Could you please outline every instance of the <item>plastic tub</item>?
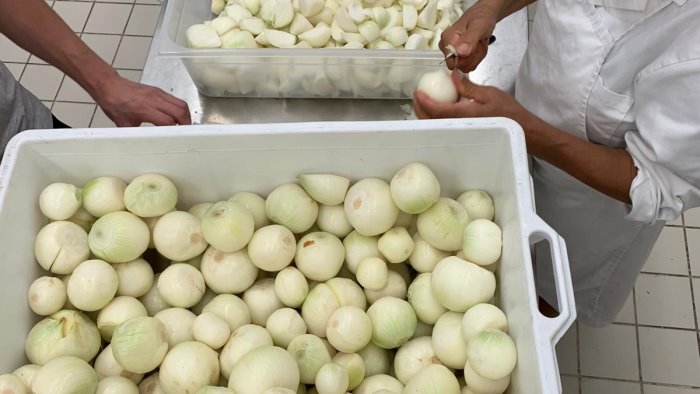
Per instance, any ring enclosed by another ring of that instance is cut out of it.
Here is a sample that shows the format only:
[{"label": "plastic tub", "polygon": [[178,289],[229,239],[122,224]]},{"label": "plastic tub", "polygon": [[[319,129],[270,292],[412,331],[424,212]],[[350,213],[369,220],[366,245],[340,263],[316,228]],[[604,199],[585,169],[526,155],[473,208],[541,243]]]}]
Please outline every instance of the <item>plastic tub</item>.
[{"label": "plastic tub", "polygon": [[[466,189],[478,187],[489,191],[495,199],[496,221],[503,229],[504,247],[498,275],[500,305],[509,317],[510,331],[518,347],[518,363],[512,377],[510,393],[535,394],[562,392],[554,346],[575,319],[574,301],[564,241],[535,214],[522,129],[509,119],[488,119],[390,122],[312,123],[145,128],[28,131],[17,136],[9,143],[0,171],[0,249],[3,253],[0,269],[0,286],[4,300],[0,307],[4,322],[0,339],[0,373],[7,373],[25,363],[23,345],[26,334],[37,320],[25,302],[28,286],[41,273],[33,255],[34,236],[47,221],[36,206],[39,193],[50,182],[63,181],[81,185],[94,176],[111,175],[127,180],[146,172],[159,172],[171,178],[180,187],[180,209],[197,202],[226,199],[236,191],[247,190],[265,194],[277,185],[294,180],[299,171],[325,171],[344,174],[355,179],[371,176],[390,178],[400,166],[412,161],[421,161],[430,166],[440,178],[444,196],[452,196]],[[553,320],[538,314],[529,243],[545,239],[551,246],[561,314]]]},{"label": "plastic tub", "polygon": [[[442,55],[438,50],[419,51],[398,49],[394,50],[345,49],[341,48],[295,49],[262,48],[256,49],[191,49],[186,47],[185,32],[191,26],[211,19],[210,1],[168,0],[161,29],[157,34],[158,52],[161,56],[181,58],[193,81],[202,94],[215,97],[260,97],[311,98],[318,97],[380,99],[403,99],[411,97],[421,75],[441,68]],[[464,0],[465,6],[472,4],[471,0]]]}]

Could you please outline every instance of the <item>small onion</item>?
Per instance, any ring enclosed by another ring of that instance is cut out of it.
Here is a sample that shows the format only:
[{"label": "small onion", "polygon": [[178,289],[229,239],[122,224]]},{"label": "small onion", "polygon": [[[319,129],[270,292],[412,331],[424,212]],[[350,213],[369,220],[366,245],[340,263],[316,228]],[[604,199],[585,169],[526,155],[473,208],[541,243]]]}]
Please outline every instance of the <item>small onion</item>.
[{"label": "small onion", "polygon": [[469,222],[469,216],[466,209],[456,201],[448,198],[440,198],[432,207],[418,216],[417,223],[418,232],[424,240],[436,248],[446,251],[457,251],[462,247],[463,235],[464,229]]},{"label": "small onion", "polygon": [[127,186],[126,182],[114,177],[99,177],[89,181],[83,186],[82,193],[82,200],[83,206],[88,213],[97,218],[101,217],[108,213],[125,210],[124,196],[124,192]]},{"label": "small onion", "polygon": [[414,309],[419,320],[427,324],[431,325],[435,324],[440,317],[448,310],[440,304],[433,293],[431,282],[432,277],[432,273],[424,273],[417,276],[408,288],[407,297],[409,302]]},{"label": "small onion", "polygon": [[247,209],[253,217],[254,221],[255,230],[261,228],[270,224],[265,212],[265,199],[256,194],[249,192],[237,192],[227,201],[238,203]]},{"label": "small onion", "polygon": [[333,363],[325,363],[318,372],[315,379],[315,387],[319,394],[345,394],[349,386],[348,370],[344,367]]},{"label": "small onion", "polygon": [[491,329],[487,329],[476,335],[470,338],[467,344],[467,359],[470,365],[477,374],[488,379],[495,380],[502,379],[510,375],[516,365],[517,359],[517,352],[515,344],[509,335],[499,330]]},{"label": "small onion", "polygon": [[409,340],[413,335],[416,329],[417,319],[414,311],[409,303],[401,299],[393,297],[383,297],[372,304],[368,309],[367,314],[371,320],[372,324],[372,342],[378,346],[387,349],[397,348]]},{"label": "small onion", "polygon": [[[159,312],[172,306],[165,301],[161,295],[158,290],[157,285],[154,284],[148,291],[148,292],[141,297],[139,299],[147,310],[148,315],[152,317]],[[156,274],[154,277],[155,284],[159,280],[160,274]]]},{"label": "small onion", "polygon": [[88,236],[84,229],[74,223],[67,221],[57,221],[48,224],[41,229],[37,235],[34,246],[35,256],[37,261],[44,270],[57,274],[68,274],[72,273],[76,266],[87,259],[90,254],[90,250],[88,240]]},{"label": "small onion", "polygon": [[221,201],[212,205],[207,211],[201,221],[201,231],[204,238],[210,245],[223,252],[234,252],[241,249],[247,245],[253,234],[255,228],[253,217],[248,210],[241,205],[237,203],[226,201]]},{"label": "small onion", "polygon": [[311,289],[302,306],[301,310],[301,314],[306,324],[309,333],[320,337],[326,337],[326,332],[327,323],[334,311],[341,307],[338,298],[330,287],[324,283],[320,283]]},{"label": "small onion", "polygon": [[183,308],[168,308],[157,313],[154,317],[162,323],[165,329],[169,349],[180,343],[194,340],[193,328],[196,317],[191,311]]},{"label": "small onion", "polygon": [[40,194],[39,199],[39,206],[42,213],[48,218],[55,221],[62,220],[67,220],[77,213],[82,204],[82,190],[73,185],[64,183],[53,183],[44,188]]},{"label": "small onion", "polygon": [[74,215],[66,220],[76,224],[82,228],[87,232],[89,231],[96,220],[96,218],[89,214],[84,208],[80,207]]},{"label": "small onion", "polygon": [[496,284],[495,277],[493,273],[474,264],[453,256],[441,260],[436,266],[432,273],[431,283],[435,298],[446,308],[455,312],[464,312],[472,306],[481,303],[487,302],[494,296]]},{"label": "small onion", "polygon": [[318,216],[318,203],[305,192],[300,186],[291,183],[282,185],[273,190],[267,197],[265,206],[267,217],[273,222],[284,226],[291,230],[294,234],[303,233],[313,226]]},{"label": "small onion", "polygon": [[367,309],[367,303],[365,295],[362,288],[357,283],[351,279],[338,277],[328,280],[325,284],[329,286],[336,296],[341,307],[346,306],[354,306],[364,311]]},{"label": "small onion", "polygon": [[467,386],[476,393],[497,394],[505,392],[510,383],[510,375],[498,380],[492,380],[481,376],[473,370],[468,360],[464,367],[464,376]]},{"label": "small onion", "polygon": [[150,290],[154,283],[154,273],[150,264],[142,258],[137,259],[129,262],[116,264],[112,265],[117,275],[118,281],[117,296],[124,296],[139,297],[143,296]]},{"label": "small onion", "polygon": [[309,334],[305,334],[294,338],[290,343],[287,350],[292,356],[296,362],[300,375],[300,382],[307,384],[313,384],[318,372],[323,365],[331,361],[331,357],[322,340],[317,336]]},{"label": "small onion", "polygon": [[202,310],[203,313],[210,312],[215,314],[227,321],[232,332],[238,328],[251,322],[251,315],[247,304],[240,298],[234,295],[228,294],[221,294],[213,298]]},{"label": "small onion", "polygon": [[12,374],[19,378],[26,388],[31,388],[32,380],[33,382],[34,377],[41,367],[37,365],[33,364],[27,364],[15,370]]},{"label": "small onion", "polygon": [[398,218],[399,210],[392,199],[389,186],[385,181],[375,178],[366,178],[356,183],[348,190],[344,204],[345,213],[348,220],[359,233],[366,236],[374,236],[384,233],[392,227]]},{"label": "small onion", "polygon": [[368,303],[372,304],[381,298],[388,296],[398,298],[405,299],[407,294],[407,287],[406,283],[400,274],[390,270],[389,273],[387,285],[381,289],[376,291],[365,289],[364,290]]},{"label": "small onion", "polygon": [[248,393],[261,393],[270,388],[279,387],[292,389],[296,390],[300,381],[300,375],[299,371],[296,367],[294,358],[282,348],[269,346],[255,349],[246,354],[232,369],[228,387],[237,393],[245,394]]},{"label": "small onion", "polygon": [[159,320],[151,317],[138,317],[129,320],[121,325],[114,331],[111,344],[114,357],[117,361],[125,370],[137,373],[144,373],[152,371],[160,365],[168,350],[167,334],[164,326]]},{"label": "small onion", "polygon": [[67,289],[67,293],[70,303],[81,310],[90,312],[99,310],[106,306],[115,296],[118,286],[118,278],[116,272],[111,265],[104,261],[100,260],[88,260],[77,266],[68,282]]},{"label": "small onion", "polygon": [[205,344],[214,350],[221,348],[229,339],[231,331],[229,325],[224,319],[213,313],[204,313],[196,317],[192,327],[194,339]]},{"label": "small onion", "polygon": [[158,220],[153,230],[153,240],[156,250],[162,255],[169,259],[176,261],[185,261],[200,255],[206,250],[208,246],[201,233],[200,224],[200,220],[195,216],[189,213],[180,211],[174,211],[165,214]]},{"label": "small onion", "polygon": [[342,204],[345,198],[350,182],[350,180],[344,177],[330,174],[300,174],[297,178],[304,189],[312,198],[321,204],[332,205]]},{"label": "small onion", "polygon": [[180,343],[173,347],[164,358],[159,370],[159,379],[160,385],[166,393],[181,394],[193,393],[203,387],[218,383],[220,370],[217,353],[207,346],[199,342],[193,341],[189,341]]},{"label": "small onion", "polygon": [[348,373],[348,390],[354,390],[364,380],[365,372],[364,362],[361,356],[356,353],[338,353],[332,358],[332,362],[338,365],[345,367]]},{"label": "small onion", "polygon": [[381,348],[371,342],[364,348],[357,352],[362,358],[364,362],[365,373],[365,377],[384,374],[388,374],[390,371],[392,356],[389,350]]},{"label": "small onion", "polygon": [[485,303],[472,306],[465,313],[462,322],[462,331],[463,337],[467,342],[474,336],[487,329],[495,329],[508,333],[508,321],[506,316],[497,306]]},{"label": "small onion", "polygon": [[402,167],[393,177],[390,184],[392,198],[398,207],[403,211],[412,214],[418,214],[427,210],[440,198],[440,185],[438,179],[428,166],[417,162],[413,162]]},{"label": "small onion", "polygon": [[330,233],[340,238],[347,236],[353,229],[352,225],[350,224],[345,215],[344,207],[341,203],[337,205],[319,205],[319,212],[316,224],[317,224],[320,230]]},{"label": "small onion", "polygon": [[28,388],[18,377],[13,374],[5,374],[0,376],[0,393],[7,394],[24,394],[28,393]]},{"label": "small onion", "polygon": [[191,208],[187,211],[197,217],[201,221],[204,216],[206,212],[213,204],[214,203],[199,203],[189,207]]},{"label": "small onion", "polygon": [[111,263],[121,263],[134,260],[139,257],[147,250],[150,239],[150,230],[144,221],[130,212],[120,212],[109,213],[101,217],[93,224],[88,237],[90,249],[97,257]]},{"label": "small onion", "polygon": [[163,215],[174,209],[178,199],[178,194],[175,185],[165,176],[158,174],[144,174],[133,179],[129,184],[124,191],[124,201],[126,209],[140,217],[154,217]]},{"label": "small onion", "polygon": [[90,394],[96,392],[98,384],[97,376],[95,372],[86,361],[75,357],[65,356],[67,357],[60,357],[50,361],[39,370],[35,376],[31,388],[33,393],[52,394]]},{"label": "small onion", "polygon": [[286,348],[292,340],[298,336],[306,334],[306,324],[302,318],[296,310],[289,308],[284,308],[274,311],[267,320],[265,327],[268,331],[275,345]]},{"label": "small onion", "polygon": [[429,337],[421,337],[413,339],[402,346],[397,352],[394,361],[394,367],[397,379],[406,385],[422,368],[435,364],[443,364],[437,357],[433,348],[431,338]]},{"label": "small onion", "polygon": [[464,230],[462,251],[466,260],[482,266],[487,266],[495,263],[501,257],[502,241],[502,232],[499,226],[492,222],[486,219],[478,219],[469,223]]},{"label": "small onion", "polygon": [[159,373],[157,372],[144,379],[139,385],[139,392],[142,394],[168,394],[160,387],[159,377]]},{"label": "small onion", "polygon": [[433,364],[425,367],[416,373],[405,386],[403,393],[408,394],[460,394],[460,385],[455,375],[449,369],[442,365]]},{"label": "small onion", "polygon": [[378,249],[383,256],[391,263],[400,263],[406,261],[412,253],[415,246],[413,239],[405,228],[401,227],[394,227],[381,236],[378,241]]},{"label": "small onion", "polygon": [[213,247],[209,247],[202,257],[200,269],[207,286],[213,291],[220,294],[231,293],[240,293],[246,290],[254,283],[258,273],[258,269],[251,260],[248,252],[244,249],[237,251],[228,253],[217,250]]},{"label": "small onion", "polygon": [[103,339],[108,342],[111,340],[113,332],[120,324],[132,318],[142,316],[148,316],[147,312],[143,304],[133,297],[120,296],[115,298],[100,311],[96,320],[97,326]]},{"label": "small onion", "polygon": [[365,258],[370,257],[381,257],[381,254],[378,249],[378,237],[368,237],[363,235],[356,231],[352,231],[343,241],[346,256],[345,257],[349,270],[354,274],[361,261]]},{"label": "small onion", "polygon": [[332,234],[323,232],[313,232],[302,237],[298,243],[294,260],[298,269],[309,279],[319,281],[326,281],[337,275],[344,261],[345,255],[343,244],[337,237]]},{"label": "small onion", "polygon": [[344,353],[353,353],[362,349],[369,343],[372,336],[372,323],[369,317],[363,310],[353,306],[345,306],[334,311],[329,318],[326,329],[326,336],[333,347]]},{"label": "small onion", "polygon": [[362,260],[357,268],[356,275],[358,282],[366,289],[378,291],[388,285],[388,281],[389,271],[386,263],[381,258],[375,257],[369,257]]},{"label": "small onion", "polygon": [[115,359],[112,350],[112,346],[108,345],[95,359],[94,368],[97,374],[99,381],[107,377],[115,376],[127,378],[136,384],[139,384],[143,378],[143,374],[130,372],[123,369]]},{"label": "small onion", "polygon": [[114,377],[108,377],[99,381],[97,389],[96,394],[138,394],[139,392],[137,385],[129,379],[121,377]]},{"label": "small onion", "polygon": [[436,248],[421,238],[420,234],[416,233],[413,237],[414,244],[415,246],[408,260],[411,266],[417,271],[421,273],[432,272],[436,264],[443,259],[450,256],[451,254]]},{"label": "small onion", "polygon": [[276,295],[274,287],[274,279],[270,278],[266,278],[260,280],[247,289],[243,295],[243,299],[248,307],[253,324],[264,326],[270,315],[275,311],[283,307],[282,303]]},{"label": "small onion", "polygon": [[308,294],[309,288],[306,277],[297,269],[293,267],[286,267],[276,275],[274,286],[276,295],[284,305],[292,308],[296,308],[302,305]]},{"label": "small onion", "polygon": [[163,271],[160,276],[157,283],[158,291],[165,301],[170,305],[178,307],[187,308],[194,306],[200,301],[204,293],[206,286],[202,274],[195,268],[189,264],[178,263],[170,266]]},{"label": "small onion", "polygon": [[249,352],[260,347],[273,347],[273,342],[267,330],[257,325],[248,324],[240,327],[233,331],[228,341],[222,349],[219,358],[221,369],[221,373],[224,378],[228,379],[233,368],[239,360]]},{"label": "small onion", "polygon": [[30,307],[34,313],[43,316],[47,316],[59,311],[65,303],[67,299],[66,287],[61,279],[47,276],[42,276],[34,281],[29,288],[27,299]]},{"label": "small onion", "polygon": [[485,191],[476,189],[477,190],[470,190],[463,193],[456,200],[467,209],[469,216],[472,220],[481,219],[493,220],[494,214],[494,204],[492,198]]},{"label": "small onion", "polygon": [[394,377],[384,374],[378,374],[366,378],[352,394],[369,394],[378,393],[384,390],[393,393],[403,393],[404,388],[403,384]]},{"label": "small onion", "polygon": [[248,245],[248,255],[255,266],[263,270],[270,272],[276,272],[281,270],[288,266],[294,258],[296,250],[296,240],[293,233],[285,227],[280,225],[268,225],[257,230],[253,235]]},{"label": "small onion", "polygon": [[206,386],[204,387],[199,389],[195,394],[235,394],[232,390],[226,387],[212,386]]},{"label": "small onion", "polygon": [[437,320],[433,329],[432,344],[435,353],[442,363],[451,368],[459,369],[463,366],[467,359],[467,342],[462,338],[461,325],[463,314],[454,312],[447,312]]}]

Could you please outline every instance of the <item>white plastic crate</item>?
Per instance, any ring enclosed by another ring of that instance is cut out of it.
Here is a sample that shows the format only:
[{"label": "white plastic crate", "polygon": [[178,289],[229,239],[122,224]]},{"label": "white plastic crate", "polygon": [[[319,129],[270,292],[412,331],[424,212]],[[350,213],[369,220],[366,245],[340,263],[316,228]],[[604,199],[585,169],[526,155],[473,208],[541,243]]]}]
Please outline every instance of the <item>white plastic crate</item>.
[{"label": "white plastic crate", "polygon": [[[493,196],[496,208],[495,221],[503,228],[504,248],[498,272],[500,305],[509,317],[510,332],[517,345],[519,358],[508,393],[537,394],[562,392],[554,346],[575,319],[575,306],[564,241],[535,214],[522,129],[512,121],[500,118],[432,121],[308,123],[113,129],[53,130],[23,132],[8,144],[0,170],[0,291],[3,301],[0,307],[4,322],[0,331],[0,374],[9,372],[25,363],[23,347],[25,336],[37,319],[26,304],[27,288],[41,271],[33,256],[34,236],[47,221],[40,213],[37,202],[40,191],[51,182],[64,181],[80,185],[95,176],[110,175],[127,180],[145,172],[159,172],[171,178],[179,188],[181,209],[197,202],[226,199],[236,191],[244,190],[267,194],[277,185],[294,180],[299,172],[320,171],[339,173],[355,179],[371,176],[389,179],[400,166],[412,161],[422,161],[434,170],[441,182],[443,195],[452,197],[469,188],[484,188]],[[551,246],[561,314],[556,318],[547,318],[538,313],[529,243],[545,239]]]}]

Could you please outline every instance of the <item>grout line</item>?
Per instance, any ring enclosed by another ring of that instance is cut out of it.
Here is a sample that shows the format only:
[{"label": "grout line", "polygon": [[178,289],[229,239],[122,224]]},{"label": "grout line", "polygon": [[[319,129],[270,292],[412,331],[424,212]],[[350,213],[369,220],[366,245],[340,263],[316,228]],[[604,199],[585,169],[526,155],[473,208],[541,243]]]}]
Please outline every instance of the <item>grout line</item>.
[{"label": "grout line", "polygon": [[[695,303],[695,290],[693,284],[693,280],[691,264],[688,242],[687,230],[684,228],[683,234],[684,238],[685,250],[687,259],[688,271],[688,279],[690,283],[690,289],[691,305],[692,305],[694,321],[696,331],[697,333],[700,328],[698,325],[698,307]],[[700,336],[695,335],[698,338],[697,343],[698,349],[700,352]]]},{"label": "grout line", "polygon": [[[618,382],[633,383],[637,383],[638,381],[629,379],[611,378],[605,377],[585,375],[581,377],[587,379],[592,379],[609,381]],[[691,389],[700,389],[700,386],[679,385],[673,384],[653,382],[642,382],[647,385],[652,385],[662,387],[684,388]],[[572,375],[564,375],[567,376],[574,376]]]},{"label": "grout line", "polygon": [[685,331],[694,332],[699,331],[695,328],[687,328],[671,326],[664,326],[645,324],[640,324],[620,322],[613,322],[612,325],[627,326],[634,326],[644,328],[666,329],[671,330]]},{"label": "grout line", "polygon": [[682,278],[686,278],[690,275],[686,274],[665,273],[649,271],[641,271],[640,274],[648,275],[661,276],[673,277]]},{"label": "grout line", "polygon": [[119,42],[117,46],[117,49],[111,63],[109,64],[114,68],[115,68],[114,63],[118,56],[120,48],[121,50],[121,45],[123,41],[124,35],[126,32],[127,27],[128,29],[129,20],[131,19],[135,5],[134,3],[131,3],[131,9],[127,18],[123,29],[122,34],[119,39]]},{"label": "grout line", "polygon": [[635,328],[635,333],[636,347],[638,362],[638,371],[640,390],[641,394],[644,394],[643,380],[642,373],[642,368],[641,351],[639,329],[637,312],[636,295],[636,285],[632,290],[633,301],[633,305]]}]

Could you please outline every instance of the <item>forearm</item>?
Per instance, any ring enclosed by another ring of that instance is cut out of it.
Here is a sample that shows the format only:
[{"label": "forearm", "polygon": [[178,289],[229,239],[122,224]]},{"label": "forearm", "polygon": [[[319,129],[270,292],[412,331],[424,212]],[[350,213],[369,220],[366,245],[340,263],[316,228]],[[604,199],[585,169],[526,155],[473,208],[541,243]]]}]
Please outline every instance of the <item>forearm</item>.
[{"label": "forearm", "polygon": [[98,94],[103,82],[117,75],[115,71],[86,45],[80,39],[47,4],[44,0],[0,0],[0,31],[21,47],[60,69],[82,86],[94,97]]},{"label": "forearm", "polygon": [[627,204],[631,204],[630,195],[631,184],[638,173],[631,156],[626,150],[606,147],[585,141],[552,126],[538,118],[523,122],[529,153],[559,168],[575,178],[600,192]]}]

